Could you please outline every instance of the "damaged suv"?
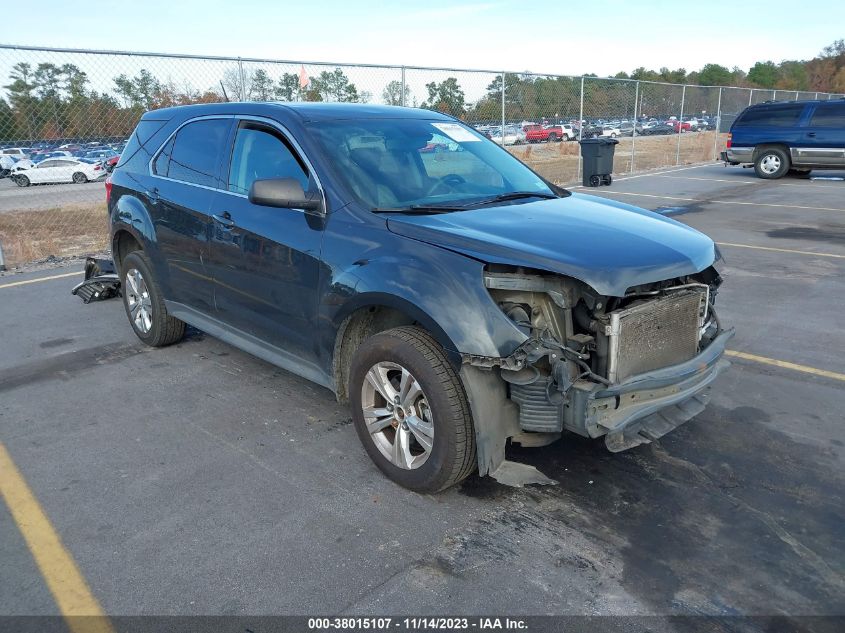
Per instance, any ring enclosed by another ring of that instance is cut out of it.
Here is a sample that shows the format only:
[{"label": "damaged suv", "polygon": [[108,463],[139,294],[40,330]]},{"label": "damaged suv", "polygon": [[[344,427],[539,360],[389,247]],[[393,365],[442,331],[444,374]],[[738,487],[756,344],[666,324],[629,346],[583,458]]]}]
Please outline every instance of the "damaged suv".
[{"label": "damaged suv", "polygon": [[425,110],[346,104],[227,103],[162,109],[144,114],[107,186],[113,256],[122,281],[125,308],[137,337],[151,346],[171,345],[183,336],[186,323],[333,391],[341,402],[349,402],[357,434],[374,463],[391,479],[413,490],[431,492],[450,487],[477,469],[484,476],[502,464],[508,440],[527,446],[547,445],[566,431],[604,440],[611,451],[620,451],[659,437],[703,410],[709,385],[728,364],[722,357],[732,330],[724,329],[713,306],[720,282],[717,248],[708,237],[673,220],[627,205],[566,191],[545,180],[493,142],[451,117]]}]

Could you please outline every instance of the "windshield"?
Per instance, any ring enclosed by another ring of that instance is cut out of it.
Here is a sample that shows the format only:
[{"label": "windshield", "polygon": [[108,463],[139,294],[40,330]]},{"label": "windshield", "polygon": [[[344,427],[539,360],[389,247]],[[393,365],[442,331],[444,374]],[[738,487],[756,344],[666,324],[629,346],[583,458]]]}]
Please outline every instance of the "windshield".
[{"label": "windshield", "polygon": [[372,209],[398,209],[416,207],[462,205],[515,193],[536,194],[544,198],[555,195],[540,177],[495,144],[470,128],[456,122],[403,119],[328,120],[310,124],[309,128],[337,168],[339,173],[360,201]]}]

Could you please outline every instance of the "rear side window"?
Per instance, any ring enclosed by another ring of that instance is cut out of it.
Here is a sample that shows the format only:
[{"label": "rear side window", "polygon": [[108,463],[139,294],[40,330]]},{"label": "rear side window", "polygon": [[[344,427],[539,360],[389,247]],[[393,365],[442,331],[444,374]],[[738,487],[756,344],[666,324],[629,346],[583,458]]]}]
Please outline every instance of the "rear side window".
[{"label": "rear side window", "polygon": [[810,121],[810,126],[817,127],[824,127],[845,129],[845,103],[841,104],[821,104],[817,105]]},{"label": "rear side window", "polygon": [[184,182],[215,188],[217,181],[216,174],[219,157],[232,119],[205,119],[189,123],[179,130],[174,139],[167,143],[155,161],[154,170],[156,174]]},{"label": "rear side window", "polygon": [[760,107],[746,110],[734,124],[738,127],[747,127],[751,126],[760,127],[770,126],[777,127],[789,127],[796,126],[805,106],[802,104]]},{"label": "rear side window", "polygon": [[[161,120],[150,120],[144,119],[139,122],[129,139],[121,154],[118,166],[121,167],[133,157],[138,151],[166,122]],[[149,161],[149,154],[146,160]]]},{"label": "rear side window", "polygon": [[251,124],[243,124],[237,133],[233,149],[228,180],[228,191],[247,195],[254,180],[274,178],[293,178],[299,181],[304,191],[309,189],[309,178],[303,166],[282,136],[273,130]]}]

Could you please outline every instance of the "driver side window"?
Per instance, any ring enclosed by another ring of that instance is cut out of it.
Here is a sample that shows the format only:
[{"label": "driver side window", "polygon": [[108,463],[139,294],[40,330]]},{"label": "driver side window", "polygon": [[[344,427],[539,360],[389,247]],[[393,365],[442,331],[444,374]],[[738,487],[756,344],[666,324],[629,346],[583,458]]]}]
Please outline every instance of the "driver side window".
[{"label": "driver side window", "polygon": [[232,154],[228,179],[228,190],[232,192],[247,195],[254,181],[273,178],[293,178],[299,181],[304,191],[309,191],[309,177],[304,166],[281,135],[271,128],[245,121],[237,131]]}]

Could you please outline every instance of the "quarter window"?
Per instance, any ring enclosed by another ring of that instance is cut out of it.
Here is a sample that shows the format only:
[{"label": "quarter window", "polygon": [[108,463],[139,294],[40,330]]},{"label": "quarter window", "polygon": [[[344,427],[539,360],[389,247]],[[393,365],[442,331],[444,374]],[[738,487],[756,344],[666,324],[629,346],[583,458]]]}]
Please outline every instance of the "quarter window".
[{"label": "quarter window", "polygon": [[745,127],[749,126],[762,127],[766,126],[783,127],[791,127],[797,125],[800,116],[805,106],[802,104],[790,105],[781,106],[771,106],[749,109],[742,115],[736,123],[737,126]]},{"label": "quarter window", "polygon": [[309,177],[304,167],[288,144],[279,133],[269,128],[245,122],[238,131],[235,140],[228,179],[228,191],[247,195],[254,180],[274,178],[293,178],[300,182],[305,192],[309,190]]},{"label": "quarter window", "polygon": [[174,139],[166,145],[154,163],[154,172],[159,175],[183,182],[212,187],[217,185],[217,167],[220,154],[230,123],[230,119],[203,119],[187,124],[178,131]]},{"label": "quarter window", "polygon": [[815,110],[810,122],[810,126],[817,127],[825,127],[845,129],[845,104],[821,104],[816,106]]}]

